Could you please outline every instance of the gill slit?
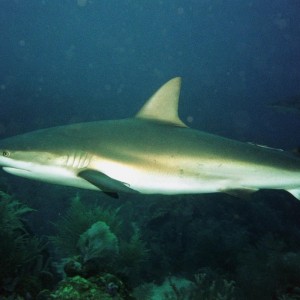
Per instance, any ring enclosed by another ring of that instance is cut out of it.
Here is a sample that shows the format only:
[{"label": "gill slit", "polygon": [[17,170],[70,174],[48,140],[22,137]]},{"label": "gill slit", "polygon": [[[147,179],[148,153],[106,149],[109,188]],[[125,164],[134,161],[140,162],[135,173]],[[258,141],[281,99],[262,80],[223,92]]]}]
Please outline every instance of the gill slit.
[{"label": "gill slit", "polygon": [[81,169],[85,168],[89,165],[91,158],[89,154],[85,152],[83,153],[78,152],[76,153],[68,154],[66,159],[66,163],[67,167],[69,167],[77,169]]}]

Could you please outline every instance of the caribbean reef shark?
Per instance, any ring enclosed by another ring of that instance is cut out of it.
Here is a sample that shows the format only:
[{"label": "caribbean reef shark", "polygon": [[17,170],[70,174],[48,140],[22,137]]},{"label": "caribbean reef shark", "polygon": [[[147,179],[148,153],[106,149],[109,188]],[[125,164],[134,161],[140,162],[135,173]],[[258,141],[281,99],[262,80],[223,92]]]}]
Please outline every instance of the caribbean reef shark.
[{"label": "caribbean reef shark", "polygon": [[300,200],[300,158],[284,151],[232,140],[189,128],[178,118],[178,104],[181,82],[178,76],[167,82],[150,98],[133,118],[74,124],[35,131],[3,140],[0,144],[0,166],[9,173],[28,178],[58,184],[102,191],[113,196],[123,192],[150,194],[182,194],[224,192],[235,195],[243,195],[262,189],[285,189]]}]

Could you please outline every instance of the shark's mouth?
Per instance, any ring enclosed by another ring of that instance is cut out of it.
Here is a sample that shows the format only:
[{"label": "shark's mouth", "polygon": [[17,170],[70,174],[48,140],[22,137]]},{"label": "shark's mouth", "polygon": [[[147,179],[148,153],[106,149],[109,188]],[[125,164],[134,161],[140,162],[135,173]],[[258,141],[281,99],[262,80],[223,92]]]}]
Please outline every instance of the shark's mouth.
[{"label": "shark's mouth", "polygon": [[3,167],[3,170],[9,173],[14,175],[27,177],[31,172],[29,170],[17,168],[9,167]]},{"label": "shark's mouth", "polygon": [[[35,166],[37,167],[31,169],[27,168],[7,167],[3,167],[3,170],[11,174],[22,177],[37,180],[55,183],[59,183],[61,176],[62,175],[58,172],[62,171],[59,169],[53,169],[45,167],[39,167]],[[63,176],[64,180],[68,177],[67,176]]]}]

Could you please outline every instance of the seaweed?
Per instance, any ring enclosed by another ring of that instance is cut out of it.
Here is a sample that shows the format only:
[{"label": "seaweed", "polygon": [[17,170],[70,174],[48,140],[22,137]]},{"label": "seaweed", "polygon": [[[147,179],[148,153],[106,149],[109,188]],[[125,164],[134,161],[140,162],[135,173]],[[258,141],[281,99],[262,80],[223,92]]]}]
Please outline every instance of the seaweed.
[{"label": "seaweed", "polygon": [[143,263],[149,259],[149,250],[146,245],[146,243],[142,240],[141,233],[140,229],[136,225],[132,225],[134,231],[129,241],[122,239],[120,241],[120,254],[118,258],[118,265],[119,271],[126,275],[131,277],[135,283],[138,281],[138,277],[141,271],[142,271]]},{"label": "seaweed", "polygon": [[212,274],[201,272],[194,275],[193,281],[185,278],[172,276],[167,277],[161,285],[157,285],[152,283],[142,284],[135,289],[133,295],[139,300],[149,299],[176,300],[232,300],[236,299],[236,289],[234,281],[230,281],[224,278],[215,277],[209,276]]},{"label": "seaweed", "polygon": [[41,259],[42,253],[46,246],[46,243],[42,240],[31,234],[28,230],[24,218],[23,220],[24,215],[33,211],[32,209],[4,192],[0,191],[0,238],[1,242],[0,253],[0,292],[5,295],[23,294],[27,289],[27,293],[35,294],[38,289],[35,285],[39,281],[37,277],[45,266]]},{"label": "seaweed", "polygon": [[109,260],[116,256],[119,252],[118,240],[114,233],[112,233],[108,225],[104,222],[98,221],[91,226],[87,231],[80,235],[78,242],[78,246],[84,263],[92,259],[99,258]]},{"label": "seaweed", "polygon": [[119,210],[114,210],[98,206],[96,207],[89,207],[83,203],[78,194],[71,200],[71,204],[65,216],[61,217],[58,221],[53,224],[57,232],[56,236],[50,236],[49,238],[55,248],[59,253],[68,257],[80,255],[80,251],[78,248],[78,242],[81,235],[87,230],[95,223],[99,221],[105,222],[112,230],[115,233],[119,232],[121,223],[117,216]]},{"label": "seaweed", "polygon": [[146,245],[142,240],[139,228],[133,224],[125,224],[119,215],[120,208],[113,209],[101,206],[89,206],[81,201],[80,197],[78,196],[72,199],[70,207],[65,216],[61,217],[54,225],[57,231],[57,235],[49,237],[58,253],[64,257],[57,267],[61,269],[63,264],[64,272],[67,276],[74,276],[79,275],[87,278],[103,272],[109,272],[126,276],[128,281],[135,282],[139,279],[140,273],[142,269],[142,263],[146,260],[148,253]]}]

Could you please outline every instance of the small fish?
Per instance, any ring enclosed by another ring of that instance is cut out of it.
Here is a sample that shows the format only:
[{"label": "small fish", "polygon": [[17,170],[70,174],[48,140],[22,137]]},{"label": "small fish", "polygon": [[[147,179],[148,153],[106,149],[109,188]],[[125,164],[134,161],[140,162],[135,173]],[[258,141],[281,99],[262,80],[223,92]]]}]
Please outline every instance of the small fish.
[{"label": "small fish", "polygon": [[269,104],[268,106],[278,111],[282,112],[295,113],[300,114],[300,95],[294,95],[296,96],[286,98],[286,99]]}]

